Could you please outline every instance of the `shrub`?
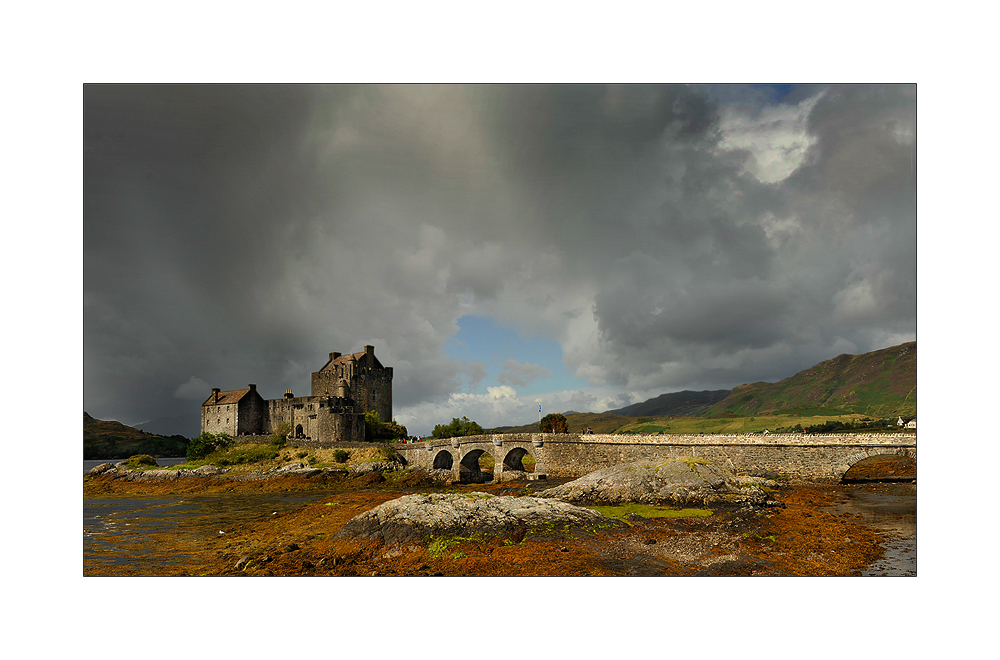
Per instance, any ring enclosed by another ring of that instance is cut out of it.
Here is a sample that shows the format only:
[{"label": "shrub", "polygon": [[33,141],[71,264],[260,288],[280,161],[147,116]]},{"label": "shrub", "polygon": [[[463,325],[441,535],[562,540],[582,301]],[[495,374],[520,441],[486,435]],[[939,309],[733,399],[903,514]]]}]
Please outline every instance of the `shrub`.
[{"label": "shrub", "polygon": [[287,437],[291,430],[291,425],[286,422],[280,422],[273,430],[269,437],[269,442],[274,445],[280,448],[285,446]]},{"label": "shrub", "polygon": [[156,467],[157,463],[154,457],[147,454],[139,454],[130,457],[125,461],[128,466],[135,468],[146,466]]},{"label": "shrub", "polygon": [[390,445],[386,444],[381,446],[379,449],[381,455],[384,461],[391,462],[401,462],[401,457],[397,451]]},{"label": "shrub", "polygon": [[187,460],[192,460],[203,459],[213,452],[227,448],[232,445],[233,441],[232,437],[224,433],[217,434],[203,433],[199,436],[191,440],[188,444],[186,456]]},{"label": "shrub", "polygon": [[221,466],[255,463],[262,461],[275,459],[279,453],[279,448],[269,444],[249,443],[235,446],[227,450],[220,450],[207,457],[213,464]]},{"label": "shrub", "polygon": [[350,455],[350,453],[342,449],[338,449],[333,452],[334,461],[338,463],[346,463]]}]

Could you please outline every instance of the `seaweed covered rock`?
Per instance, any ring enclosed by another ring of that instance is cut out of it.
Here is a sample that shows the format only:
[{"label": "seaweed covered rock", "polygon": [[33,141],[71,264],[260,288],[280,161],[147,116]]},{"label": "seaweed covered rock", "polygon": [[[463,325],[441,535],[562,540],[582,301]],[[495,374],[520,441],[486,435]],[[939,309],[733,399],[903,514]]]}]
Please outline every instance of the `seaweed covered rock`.
[{"label": "seaweed covered rock", "polygon": [[645,460],[604,468],[572,481],[543,491],[545,497],[590,504],[617,504],[630,502],[682,506],[701,505],[714,507],[775,504],[759,485],[734,478],[713,464],[691,458]]},{"label": "seaweed covered rock", "polygon": [[477,534],[501,536],[524,530],[552,525],[591,526],[621,525],[595,511],[553,499],[530,497],[495,496],[484,493],[474,492],[462,494],[426,494],[408,495],[382,504],[353,518],[337,532],[337,537],[375,539],[394,544],[420,541],[430,536],[469,536]]},{"label": "seaweed covered rock", "polygon": [[351,470],[357,474],[364,474],[379,473],[387,471],[394,471],[402,469],[403,466],[396,462],[392,461],[377,461],[375,462],[366,462],[351,466]]}]

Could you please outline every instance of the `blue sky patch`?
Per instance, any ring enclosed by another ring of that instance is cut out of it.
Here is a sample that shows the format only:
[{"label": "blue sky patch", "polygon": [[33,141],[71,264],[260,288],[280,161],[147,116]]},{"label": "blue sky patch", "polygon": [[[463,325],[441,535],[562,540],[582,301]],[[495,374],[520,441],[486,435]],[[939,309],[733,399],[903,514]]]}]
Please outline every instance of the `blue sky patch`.
[{"label": "blue sky patch", "polygon": [[[485,365],[487,377],[469,390],[473,393],[485,393],[486,387],[507,384],[514,385],[520,396],[565,389],[573,389],[585,386],[585,382],[570,375],[564,365],[561,347],[554,340],[540,336],[525,337],[513,328],[502,325],[494,320],[486,317],[467,315],[458,319],[459,332],[445,343],[445,353],[454,359],[480,362]],[[549,371],[550,375],[539,376],[526,367],[523,373],[512,373],[508,371],[506,377],[502,377],[508,360],[514,360],[520,365],[536,365]],[[515,384],[519,377],[524,384]]]}]

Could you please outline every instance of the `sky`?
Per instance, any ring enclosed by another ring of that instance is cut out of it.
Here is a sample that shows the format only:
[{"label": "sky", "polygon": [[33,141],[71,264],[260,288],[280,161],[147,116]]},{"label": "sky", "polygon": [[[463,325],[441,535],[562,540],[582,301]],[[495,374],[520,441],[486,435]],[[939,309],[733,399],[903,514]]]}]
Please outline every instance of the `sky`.
[{"label": "sky", "polygon": [[83,408],[94,417],[135,425],[156,418],[196,414],[213,387],[236,389],[254,383],[265,398],[309,394],[310,377],[333,351],[356,352],[371,343],[383,365],[394,367],[393,408],[396,420],[417,435],[464,415],[487,427],[526,424],[549,412],[608,410],[680,390],[726,389],[747,382],[776,381],[842,353],[862,353],[917,339],[916,86],[907,84],[823,85],[86,85],[83,91]]}]

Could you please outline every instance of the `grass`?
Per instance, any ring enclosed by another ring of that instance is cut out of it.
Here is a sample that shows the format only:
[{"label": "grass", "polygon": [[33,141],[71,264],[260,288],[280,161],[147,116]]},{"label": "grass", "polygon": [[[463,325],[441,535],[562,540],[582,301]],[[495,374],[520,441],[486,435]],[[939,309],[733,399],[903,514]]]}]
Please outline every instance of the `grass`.
[{"label": "grass", "polygon": [[773,432],[778,428],[799,425],[803,427],[822,424],[829,420],[852,422],[862,419],[865,415],[857,414],[849,414],[823,415],[811,413],[806,415],[793,414],[789,415],[758,415],[742,417],[717,417],[713,418],[691,417],[663,417],[654,422],[645,422],[641,424],[634,422],[623,425],[614,433],[625,434],[635,433],[694,434],[728,434],[761,433],[765,430]]},{"label": "grass", "polygon": [[350,448],[347,459],[342,463],[336,460],[337,452],[345,451],[337,448],[311,448],[307,450],[295,447],[281,448],[269,443],[255,442],[242,442],[212,453],[202,459],[189,460],[182,464],[170,466],[171,470],[183,469],[192,470],[205,465],[221,466],[237,470],[266,470],[291,463],[305,462],[314,467],[321,468],[342,468],[361,463],[386,460],[384,447],[374,443],[370,446],[354,448]]},{"label": "grass", "polygon": [[712,510],[691,508],[681,509],[635,503],[627,503],[622,505],[608,506],[590,506],[589,508],[603,514],[607,517],[628,522],[624,519],[631,514],[639,515],[644,518],[676,518],[707,517],[713,515]]}]

